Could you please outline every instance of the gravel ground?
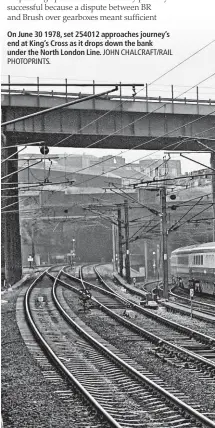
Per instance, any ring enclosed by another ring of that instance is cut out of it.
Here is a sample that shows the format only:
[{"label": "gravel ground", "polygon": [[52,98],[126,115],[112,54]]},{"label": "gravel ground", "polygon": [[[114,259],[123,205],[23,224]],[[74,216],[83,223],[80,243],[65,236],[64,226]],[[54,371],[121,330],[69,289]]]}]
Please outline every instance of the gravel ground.
[{"label": "gravel ground", "polygon": [[[169,384],[181,391],[193,398],[196,402],[205,407],[205,411],[215,411],[214,400],[215,388],[215,384],[209,384],[204,381],[204,373],[201,378],[198,373],[187,371],[185,372],[184,368],[173,367],[146,351],[142,348],[141,341],[137,342],[126,339],[125,334],[123,334],[121,329],[118,330],[114,321],[101,312],[96,309],[86,312],[86,314],[79,312],[78,316],[88,325],[102,337],[106,340],[131,357],[150,371],[159,376]],[[75,313],[79,307],[80,309],[80,303],[77,296],[65,289],[64,294],[66,299],[74,311]]]},{"label": "gravel ground", "polygon": [[159,316],[160,315],[165,318],[173,321],[176,323],[195,330],[202,333],[210,336],[215,337],[215,328],[213,324],[202,321],[195,318],[192,318],[186,315],[183,315],[179,313],[167,311],[166,307],[160,306],[156,312]]},{"label": "gravel ground", "polygon": [[[2,370],[1,374],[2,378],[2,415],[4,423],[4,428],[55,428],[80,427],[81,422],[78,409],[80,402],[76,397],[74,402],[68,404],[61,402],[59,398],[55,395],[53,386],[45,380],[40,368],[23,342],[16,321],[15,305],[19,291],[9,292],[3,296],[3,301],[8,303],[2,303]],[[89,424],[86,428],[90,428]]]}]

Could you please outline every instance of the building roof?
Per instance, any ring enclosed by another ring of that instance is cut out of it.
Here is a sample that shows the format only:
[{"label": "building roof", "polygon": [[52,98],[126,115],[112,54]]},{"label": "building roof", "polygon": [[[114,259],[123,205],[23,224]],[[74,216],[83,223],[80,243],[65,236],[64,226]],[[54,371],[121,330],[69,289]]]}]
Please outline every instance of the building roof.
[{"label": "building roof", "polygon": [[122,167],[117,170],[117,175],[122,178],[127,179],[132,179],[136,180],[141,179],[146,180],[150,180],[150,177],[145,174],[142,173],[138,171],[134,168],[129,169],[125,167]]},{"label": "building roof", "polygon": [[[139,161],[139,163],[142,167],[142,165],[146,166],[150,166],[152,164],[153,168],[156,164],[160,166],[162,165],[160,164],[164,164],[164,160],[162,159],[150,158],[146,158],[148,159],[143,159]],[[167,161],[167,165],[175,166],[176,165],[180,166],[181,164],[181,160],[172,159],[168,159]]]}]

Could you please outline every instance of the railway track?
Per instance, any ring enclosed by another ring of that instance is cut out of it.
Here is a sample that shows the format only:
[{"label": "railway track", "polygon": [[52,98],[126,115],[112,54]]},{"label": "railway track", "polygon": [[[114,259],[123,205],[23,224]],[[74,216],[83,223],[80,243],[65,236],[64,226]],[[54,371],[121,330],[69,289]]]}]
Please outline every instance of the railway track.
[{"label": "railway track", "polygon": [[[104,421],[101,414],[97,413],[88,399],[81,391],[78,384],[76,386],[76,379],[66,373],[66,366],[64,373],[63,360],[60,356],[55,355],[54,347],[50,346],[50,337],[54,340],[56,339],[56,309],[51,299],[46,301],[48,290],[51,292],[52,281],[43,273],[32,285],[26,294],[25,289],[21,292],[17,302],[17,318],[20,331],[24,341],[41,368],[43,374],[46,382],[52,384],[54,393],[60,401],[63,401],[68,407],[68,422],[65,426],[72,426],[75,428],[82,428],[83,426],[95,428],[109,428],[111,425]],[[59,344],[64,345],[66,338],[61,332],[58,332]],[[43,296],[44,300],[44,308],[38,306],[37,296]],[[45,306],[48,313],[44,314]],[[36,318],[39,314],[39,320]],[[68,327],[64,326],[65,330]],[[49,337],[47,341],[47,334]]]},{"label": "railway track", "polygon": [[[195,296],[192,303],[193,305],[193,310],[197,311],[201,314],[209,315],[208,322],[215,323],[215,305],[210,302],[214,300],[213,297],[211,299],[203,297]],[[190,310],[190,300],[188,297],[181,294],[182,289],[175,292],[174,291],[176,287],[169,284],[170,288],[169,292],[170,300],[171,304],[171,301],[178,304],[183,308],[183,307]],[[127,290],[131,292],[131,294],[134,294],[144,297],[144,293],[153,293],[157,288],[159,284],[161,287],[162,281],[151,281],[145,284],[142,290],[135,290],[134,292],[134,287],[126,286]],[[176,313],[178,308],[175,308]],[[161,292],[162,292],[162,287],[160,288]],[[174,311],[174,308],[171,309]],[[205,320],[206,322],[206,317]]]},{"label": "railway track", "polygon": [[[139,313],[146,315],[146,317],[141,317],[141,320],[137,322],[130,322],[130,326],[135,332],[151,341],[157,345],[157,355],[166,358],[170,361],[175,362],[180,359],[187,363],[189,362],[196,367],[196,369],[205,371],[206,368],[211,375],[215,375],[215,338],[197,332],[186,327],[181,326],[147,310],[138,306],[127,299],[115,295],[106,289],[110,287],[103,281],[106,291],[94,285],[93,286],[93,295],[104,311],[120,322],[129,325],[129,322],[124,319],[120,314],[115,311],[118,309],[127,309],[129,305],[140,320]],[[149,325],[148,317],[152,318]],[[99,281],[102,281],[101,276]]]},{"label": "railway track", "polygon": [[[99,338],[85,325],[78,320],[76,315],[67,306],[62,293],[65,283],[58,278],[54,278],[50,273],[46,273],[53,282],[52,288],[47,282],[38,287],[38,282],[34,282],[28,290],[25,297],[25,310],[28,322],[43,349],[55,365],[64,375],[78,392],[84,395],[84,399],[93,407],[103,420],[102,424],[98,423],[90,426],[99,426],[125,427],[129,428],[136,427],[182,427],[193,428],[198,426],[215,427],[215,423],[203,414],[198,406],[187,404],[177,396],[177,392],[165,389],[161,381],[154,375],[154,379],[150,378],[148,372],[136,364],[134,365],[132,360]],[[38,309],[37,304],[41,292],[43,293],[44,305]],[[66,306],[63,309],[61,298]],[[80,292],[77,287],[76,293]]]},{"label": "railway track", "polygon": [[[164,425],[167,426],[169,425]],[[119,351],[118,350],[118,352],[119,352]],[[182,426],[183,426],[183,425],[182,424]]]},{"label": "railway track", "polygon": [[[205,303],[203,304],[215,305],[215,296],[211,295],[212,296],[200,295],[196,294],[195,297],[196,301],[201,302]],[[171,283],[171,291],[178,295],[179,296],[184,297],[189,299],[189,291],[188,289],[184,289],[174,284],[173,286]]]},{"label": "railway track", "polygon": [[[104,286],[107,290],[115,292],[117,295],[119,292],[119,288],[115,287],[110,279],[105,280],[105,285],[103,279],[99,273],[97,269],[96,270],[96,275],[100,278],[100,282],[104,284]],[[209,320],[208,318],[208,321],[207,330],[213,334],[214,334],[214,327],[211,323],[215,320]],[[139,301],[138,297],[134,300],[133,296],[134,292],[129,299],[131,301],[133,301],[133,303],[137,303],[139,306]],[[149,283],[149,288],[152,292],[153,291],[153,287],[152,283]],[[202,338],[199,334],[199,339],[204,341],[204,336],[207,337],[207,335],[203,335]],[[157,316],[152,314],[153,317],[156,317],[162,320],[162,316]],[[177,328],[177,326],[176,324],[172,322],[172,325],[173,327]],[[145,309],[143,309],[144,313],[147,314],[147,310]],[[168,320],[166,321],[170,324],[171,322],[172,321]],[[124,295],[125,298],[128,298],[128,296]],[[206,317],[203,321],[207,321]],[[197,332],[195,332],[195,337],[196,336]],[[207,341],[210,339],[206,339]]]},{"label": "railway track", "polygon": [[[207,314],[212,316],[215,317],[215,304],[210,303],[203,301],[202,302],[203,298],[201,299],[195,296],[192,302],[193,308],[204,314]],[[176,292],[173,292],[173,291],[175,287],[173,287],[170,292],[170,297],[172,297],[173,298],[183,306],[187,308],[190,308],[190,299],[187,297],[183,296]]]},{"label": "railway track", "polygon": [[[135,299],[129,297],[123,293],[123,297],[134,305],[135,309],[143,313],[147,316],[151,318],[159,320],[160,322],[172,327],[172,328],[182,332],[187,333],[192,337],[195,337],[199,341],[206,344],[215,345],[215,338],[199,332],[188,328],[157,314],[155,312],[145,308],[139,306],[140,302],[138,298],[134,300]],[[119,295],[119,288],[112,285],[112,281],[108,279],[104,281],[102,277],[99,273],[97,269],[96,269],[95,273],[99,279],[104,288],[109,291],[113,292],[120,297],[121,293]],[[207,324],[207,330],[214,336],[214,326],[211,324]]]}]

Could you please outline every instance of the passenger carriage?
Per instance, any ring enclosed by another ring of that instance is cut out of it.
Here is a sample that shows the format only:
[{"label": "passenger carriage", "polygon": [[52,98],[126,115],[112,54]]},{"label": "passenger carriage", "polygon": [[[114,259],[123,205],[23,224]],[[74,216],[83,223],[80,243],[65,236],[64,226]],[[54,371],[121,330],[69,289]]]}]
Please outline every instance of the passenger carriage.
[{"label": "passenger carriage", "polygon": [[171,272],[173,279],[177,284],[186,289],[190,287],[191,280],[193,281],[195,292],[202,294],[215,295],[215,242],[203,243],[205,244],[194,245],[176,249],[171,253],[170,264],[171,268]]}]

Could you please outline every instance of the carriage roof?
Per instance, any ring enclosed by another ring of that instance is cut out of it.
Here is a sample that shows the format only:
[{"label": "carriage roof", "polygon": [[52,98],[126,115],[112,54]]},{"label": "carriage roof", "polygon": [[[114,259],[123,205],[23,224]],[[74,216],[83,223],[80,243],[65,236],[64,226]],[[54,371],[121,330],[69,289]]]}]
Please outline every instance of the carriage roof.
[{"label": "carriage roof", "polygon": [[197,245],[194,245],[183,247],[178,248],[173,251],[172,252],[171,254],[173,255],[185,253],[189,254],[192,253],[202,253],[211,252],[215,252],[215,242],[210,242],[206,243]]}]

